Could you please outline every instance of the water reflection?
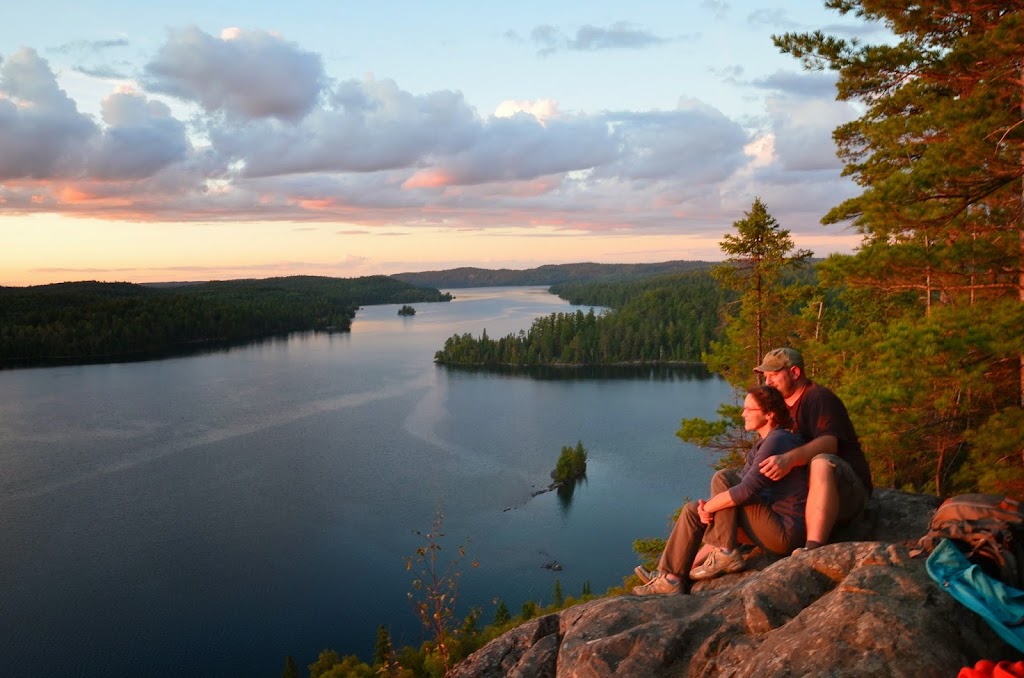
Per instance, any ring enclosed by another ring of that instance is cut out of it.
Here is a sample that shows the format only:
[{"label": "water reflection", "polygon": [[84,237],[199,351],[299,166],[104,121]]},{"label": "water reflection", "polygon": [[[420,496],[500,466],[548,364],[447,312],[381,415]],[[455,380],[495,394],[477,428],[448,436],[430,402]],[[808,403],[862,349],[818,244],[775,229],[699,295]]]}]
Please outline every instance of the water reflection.
[{"label": "water reflection", "polygon": [[572,500],[578,486],[584,485],[588,482],[585,474],[571,483],[565,483],[557,487],[557,495],[561,514],[563,518],[568,518],[570,511]]},{"label": "water reflection", "polygon": [[712,375],[703,364],[649,364],[645,365],[560,366],[515,367],[511,366],[483,367],[478,366],[438,365],[439,369],[475,374],[482,373],[511,378],[526,377],[539,380],[575,381],[584,380],[643,380],[659,382],[699,381],[709,379]]}]

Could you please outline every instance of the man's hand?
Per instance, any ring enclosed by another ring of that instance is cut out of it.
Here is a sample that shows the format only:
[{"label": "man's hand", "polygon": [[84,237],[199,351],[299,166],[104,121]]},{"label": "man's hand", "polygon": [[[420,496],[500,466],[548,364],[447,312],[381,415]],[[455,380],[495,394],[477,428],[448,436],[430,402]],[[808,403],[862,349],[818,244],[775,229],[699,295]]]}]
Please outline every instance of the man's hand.
[{"label": "man's hand", "polygon": [[705,506],[706,502],[702,499],[698,499],[698,515],[702,524],[709,525],[713,522],[713,513],[710,513],[705,510]]},{"label": "man's hand", "polygon": [[760,472],[768,478],[774,481],[778,481],[787,475],[791,469],[793,464],[789,452],[769,457],[762,461],[759,467]]}]

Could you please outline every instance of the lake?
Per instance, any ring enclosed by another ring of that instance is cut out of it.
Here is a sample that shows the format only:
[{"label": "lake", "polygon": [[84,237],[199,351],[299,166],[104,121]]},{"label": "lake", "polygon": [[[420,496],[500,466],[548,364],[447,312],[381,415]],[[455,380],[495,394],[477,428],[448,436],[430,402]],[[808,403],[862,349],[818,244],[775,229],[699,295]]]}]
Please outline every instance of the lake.
[{"label": "lake", "polygon": [[[714,458],[675,437],[681,417],[714,417],[717,405],[732,398],[728,384],[695,368],[611,369],[526,376],[444,368],[432,364],[433,355],[453,333],[498,336],[528,328],[535,317],[574,308],[539,287],[456,290],[450,303],[416,304],[416,316],[398,317],[396,304],[361,308],[349,334],[303,333],[215,352],[152,361],[0,371],[0,676],[279,676],[290,654],[303,670],[324,647],[370,660],[378,624],[387,625],[397,646],[421,642],[421,630],[408,599],[411,577],[405,566],[438,512],[443,513],[443,558],[465,543],[459,610],[480,607],[484,623],[491,621],[497,596],[516,614],[527,599],[550,604],[556,579],[566,595],[578,596],[585,581],[596,594],[620,583],[638,562],[630,546],[637,537],[666,535],[669,517],[685,497],[705,496]],[[588,476],[568,501],[551,492],[530,496],[547,486],[561,447],[580,440],[589,453]]]}]

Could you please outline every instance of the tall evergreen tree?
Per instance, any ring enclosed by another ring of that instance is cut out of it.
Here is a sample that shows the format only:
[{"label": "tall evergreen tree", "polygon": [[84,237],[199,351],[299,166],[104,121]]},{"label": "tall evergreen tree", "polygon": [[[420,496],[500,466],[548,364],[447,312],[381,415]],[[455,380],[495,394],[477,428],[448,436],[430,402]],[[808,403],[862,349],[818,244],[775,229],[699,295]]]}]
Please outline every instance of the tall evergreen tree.
[{"label": "tall evergreen tree", "polygon": [[557,608],[561,608],[565,601],[564,596],[561,585],[560,580],[556,579],[554,584],[553,597],[553,605]]},{"label": "tall evergreen tree", "polygon": [[805,265],[813,253],[807,250],[796,250],[789,231],[780,226],[760,198],[756,198],[744,218],[733,223],[736,234],[725,234],[719,246],[726,257],[723,264],[713,269],[712,273],[726,288],[738,291],[741,295],[726,319],[725,340],[711,343],[711,352],[705,357],[710,369],[723,373],[737,387],[749,381],[752,368],[758,364],[766,351],[778,345],[787,345],[793,324],[790,309],[792,290],[780,285],[782,277],[787,270]]},{"label": "tall evergreen tree", "polygon": [[[825,0],[826,7],[884,25],[897,39],[883,44],[865,44],[817,32],[776,36],[776,45],[811,68],[836,71],[838,98],[861,105],[864,114],[833,133],[846,171],[863,189],[861,194],[838,205],[823,218],[827,224],[851,220],[865,237],[858,254],[839,266],[855,326],[831,336],[819,359],[841,383],[841,391],[863,406],[863,442],[876,471],[887,469],[890,482],[943,494],[980,481],[979,489],[1024,489],[1020,452],[1024,445],[1024,331],[1024,199],[1024,3],[1020,0],[898,3],[887,0]],[[889,317],[879,317],[879,301]],[[926,449],[930,457],[913,460]]]},{"label": "tall evergreen tree", "polygon": [[511,614],[509,609],[506,604],[502,599],[498,598],[496,604],[495,613],[493,623],[495,625],[501,625],[511,621]]},{"label": "tall evergreen tree", "polygon": [[297,665],[294,659],[290,654],[286,658],[286,662],[285,667],[282,673],[282,678],[300,678],[300,676]]},{"label": "tall evergreen tree", "polygon": [[[760,198],[756,198],[744,218],[733,223],[736,234],[725,234],[719,246],[727,256],[725,263],[712,269],[712,274],[727,288],[739,293],[738,300],[725,306],[725,327],[720,340],[710,342],[710,350],[703,355],[708,368],[721,374],[739,391],[749,387],[756,377],[753,369],[770,348],[792,344],[799,325],[797,311],[810,286],[786,281],[786,274],[805,267],[813,253],[806,250],[796,250],[789,231],[781,227]],[[700,418],[683,419],[676,435],[684,441],[709,448],[723,455],[718,465],[725,468],[742,465],[743,456],[750,443],[750,437],[744,432],[739,405],[724,404],[718,408],[719,420],[710,421]]]}]

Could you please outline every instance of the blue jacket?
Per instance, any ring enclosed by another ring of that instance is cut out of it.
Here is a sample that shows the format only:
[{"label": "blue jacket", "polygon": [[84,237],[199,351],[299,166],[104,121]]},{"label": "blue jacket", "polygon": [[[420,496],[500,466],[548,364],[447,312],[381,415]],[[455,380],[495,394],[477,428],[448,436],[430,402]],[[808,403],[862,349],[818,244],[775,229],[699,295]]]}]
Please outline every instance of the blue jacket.
[{"label": "blue jacket", "polygon": [[929,575],[948,593],[965,606],[978,614],[1008,643],[1024,653],[1024,591],[1014,588],[984,573],[979,565],[972,564],[950,540],[944,538],[927,559],[926,566]]}]

